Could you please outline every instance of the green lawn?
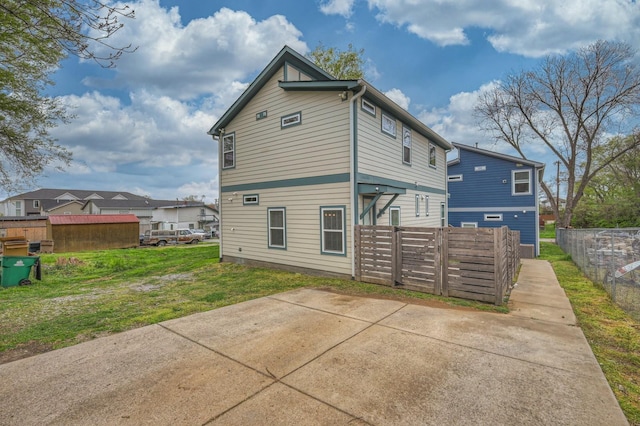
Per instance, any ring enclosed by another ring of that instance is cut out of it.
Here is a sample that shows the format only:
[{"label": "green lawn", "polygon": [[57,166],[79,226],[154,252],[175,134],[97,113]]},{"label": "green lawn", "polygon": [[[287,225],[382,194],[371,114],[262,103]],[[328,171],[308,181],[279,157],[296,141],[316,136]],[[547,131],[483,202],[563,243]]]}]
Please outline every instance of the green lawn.
[{"label": "green lawn", "polygon": [[132,249],[43,255],[43,280],[29,286],[0,289],[0,363],[41,352],[76,344],[97,337],[130,329],[302,287],[326,288],[351,294],[404,299],[422,303],[444,303],[506,313],[506,307],[435,296],[347,280],[325,278],[218,262],[218,245],[202,244],[196,246]]},{"label": "green lawn", "polygon": [[630,423],[636,426],[640,425],[640,324],[614,304],[604,289],[588,280],[565,253],[555,244],[541,243],[541,258],[550,261],[560,283],[570,300],[579,323],[610,385]]},{"label": "green lawn", "polygon": [[550,223],[552,224],[546,224],[544,230],[540,230],[540,238],[551,239],[555,239],[556,235],[556,232],[555,223]]}]

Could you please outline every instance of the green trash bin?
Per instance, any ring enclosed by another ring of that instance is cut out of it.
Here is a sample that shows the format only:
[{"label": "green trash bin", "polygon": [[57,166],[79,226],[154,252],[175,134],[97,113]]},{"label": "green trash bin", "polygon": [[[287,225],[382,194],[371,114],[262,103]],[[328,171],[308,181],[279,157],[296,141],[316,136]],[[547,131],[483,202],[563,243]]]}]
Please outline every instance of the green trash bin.
[{"label": "green trash bin", "polygon": [[[7,287],[30,284],[29,276],[30,277],[33,265],[39,266],[39,257],[33,256],[4,256],[0,259],[1,265],[1,270],[0,285],[3,287]],[[37,279],[39,279],[39,274],[37,274]]]}]

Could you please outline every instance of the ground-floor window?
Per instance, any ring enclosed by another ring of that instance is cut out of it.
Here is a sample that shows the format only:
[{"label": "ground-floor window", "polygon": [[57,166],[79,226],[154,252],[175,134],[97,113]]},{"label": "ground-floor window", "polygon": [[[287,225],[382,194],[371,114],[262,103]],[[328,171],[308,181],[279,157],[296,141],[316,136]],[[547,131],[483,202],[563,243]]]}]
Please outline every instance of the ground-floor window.
[{"label": "ground-floor window", "polygon": [[269,236],[268,247],[271,248],[286,249],[286,212],[285,208],[268,208],[268,238]]},{"label": "ground-floor window", "polygon": [[391,207],[389,211],[390,211],[390,226],[400,226],[401,224],[401,212],[400,207]]},{"label": "ground-floor window", "polygon": [[322,254],[345,255],[346,236],[345,229],[345,207],[321,207],[321,250]]}]

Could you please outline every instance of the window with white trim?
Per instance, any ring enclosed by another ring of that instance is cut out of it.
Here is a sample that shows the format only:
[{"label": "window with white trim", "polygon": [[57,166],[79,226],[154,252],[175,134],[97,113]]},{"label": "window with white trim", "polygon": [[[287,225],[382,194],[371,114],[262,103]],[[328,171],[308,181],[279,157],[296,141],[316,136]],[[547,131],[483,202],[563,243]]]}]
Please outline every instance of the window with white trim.
[{"label": "window with white trim", "polygon": [[477,222],[461,222],[461,227],[464,228],[477,228],[478,226]]},{"label": "window with white trim", "polygon": [[381,117],[381,131],[395,138],[396,136],[396,120],[392,116],[385,114],[387,113],[382,112]]},{"label": "window with white trim", "polygon": [[436,168],[436,161],[437,157],[436,153],[436,149],[435,145],[431,144],[429,144],[429,166],[433,168]]},{"label": "window with white trim", "polygon": [[407,127],[403,126],[403,136],[402,140],[403,144],[403,163],[410,165],[411,163],[412,138],[411,133],[411,129]]},{"label": "window with white trim", "polygon": [[446,225],[445,204],[446,203],[442,202],[440,204],[440,217],[441,227],[445,227]]},{"label": "window with white trim", "polygon": [[286,249],[286,212],[285,208],[268,208],[268,247],[271,248]]},{"label": "window with white trim", "polygon": [[463,181],[463,175],[461,174],[457,174],[459,175],[449,175],[447,178],[449,182],[456,182]]},{"label": "window with white trim", "polygon": [[389,211],[390,213],[389,214],[390,226],[400,226],[401,224],[401,212],[400,207],[390,207]]},{"label": "window with white trim", "polygon": [[15,215],[18,216],[22,216],[22,201],[15,201]]},{"label": "window with white trim", "polygon": [[513,170],[512,173],[512,195],[529,195],[532,193],[531,188],[531,170]]},{"label": "window with white trim", "polygon": [[296,112],[298,113],[295,113],[284,116],[281,117],[281,128],[290,127],[292,126],[301,124],[301,112]]},{"label": "window with white trim", "polygon": [[243,205],[258,205],[259,203],[259,195],[257,194],[249,194],[247,195],[243,195]]},{"label": "window with white trim", "polygon": [[425,216],[429,216],[429,196],[424,196],[425,204],[424,202],[425,210]]},{"label": "window with white trim", "polygon": [[375,118],[376,114],[376,106],[370,102],[363,98],[362,100],[361,98],[361,106],[362,110],[374,116]]},{"label": "window with white trim", "polygon": [[346,243],[345,224],[345,207],[320,207],[321,217],[321,253],[326,254],[343,255],[346,253],[345,248]]},{"label": "window with white trim", "polygon": [[484,220],[487,221],[503,221],[503,214],[484,214]]},{"label": "window with white trim", "polygon": [[33,208],[40,208],[40,201],[38,200],[33,200]]},{"label": "window with white trim", "polygon": [[419,195],[415,195],[415,213],[416,217],[419,217],[420,215],[420,197]]},{"label": "window with white trim", "polygon": [[235,167],[235,132],[227,135],[223,135],[222,141],[223,151],[223,169]]}]

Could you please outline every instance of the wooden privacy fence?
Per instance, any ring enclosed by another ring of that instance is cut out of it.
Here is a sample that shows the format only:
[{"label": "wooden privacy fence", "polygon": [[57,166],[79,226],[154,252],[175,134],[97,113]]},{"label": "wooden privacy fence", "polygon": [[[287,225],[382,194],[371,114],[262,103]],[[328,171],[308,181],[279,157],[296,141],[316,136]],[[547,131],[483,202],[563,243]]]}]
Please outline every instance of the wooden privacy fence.
[{"label": "wooden privacy fence", "polygon": [[514,278],[520,261],[520,235],[518,231],[510,231],[507,227],[495,228],[425,228],[357,225],[355,231],[355,251],[356,279],[360,281],[405,288],[434,294],[502,304]]}]

